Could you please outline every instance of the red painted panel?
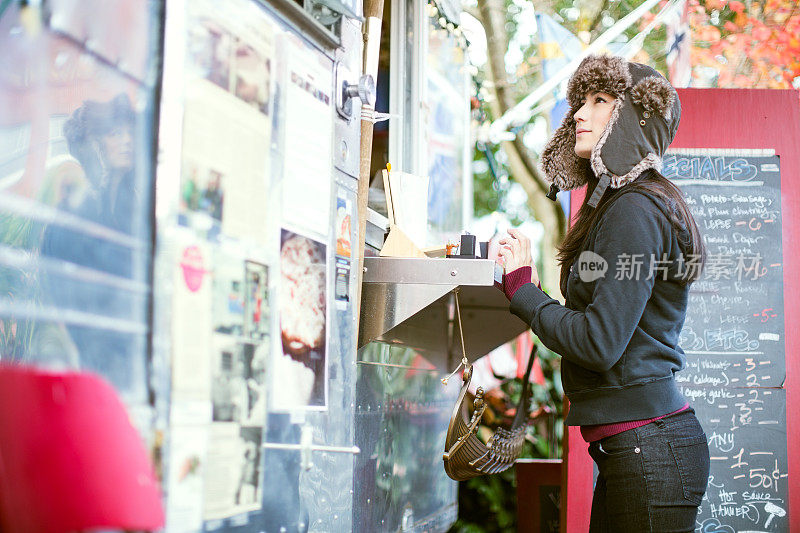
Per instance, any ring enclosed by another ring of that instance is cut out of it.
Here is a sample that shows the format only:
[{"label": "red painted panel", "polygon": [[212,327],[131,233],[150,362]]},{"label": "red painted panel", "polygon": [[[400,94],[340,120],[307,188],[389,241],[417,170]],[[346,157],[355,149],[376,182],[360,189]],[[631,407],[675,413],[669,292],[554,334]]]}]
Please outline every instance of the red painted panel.
[{"label": "red painted panel", "polygon": [[[515,464],[517,484],[517,510],[518,520],[517,531],[522,532],[534,532],[547,533],[550,529],[541,530],[540,526],[542,522],[541,491],[548,486],[557,486],[561,483],[562,461],[557,459],[520,459]],[[548,509],[545,508],[545,521],[550,525]]]},{"label": "red painted panel", "polygon": [[682,119],[673,148],[734,148],[773,149],[780,158],[781,174],[782,237],[783,248],[786,367],[787,437],[789,503],[792,531],[800,522],[800,447],[800,410],[792,407],[800,404],[800,335],[797,328],[790,327],[800,319],[800,299],[788,297],[800,293],[800,251],[797,246],[800,239],[800,153],[800,92],[792,90],[736,89],[685,89],[678,90],[682,105]]},{"label": "red painted panel", "polygon": [[[583,533],[588,532],[593,488],[593,462],[588,453],[588,446],[583,439],[578,427],[566,427],[564,438],[564,465],[562,473],[561,532],[570,533]],[[572,192],[570,198],[570,224],[574,223],[579,209],[585,197],[585,186]],[[565,417],[568,409],[568,402],[565,398]]]},{"label": "red painted panel", "polygon": [[161,491],[146,450],[123,405],[111,385],[95,375],[83,372],[53,372],[3,364],[0,368],[0,530],[21,533],[55,533],[101,529],[116,529],[158,531],[165,525]]}]

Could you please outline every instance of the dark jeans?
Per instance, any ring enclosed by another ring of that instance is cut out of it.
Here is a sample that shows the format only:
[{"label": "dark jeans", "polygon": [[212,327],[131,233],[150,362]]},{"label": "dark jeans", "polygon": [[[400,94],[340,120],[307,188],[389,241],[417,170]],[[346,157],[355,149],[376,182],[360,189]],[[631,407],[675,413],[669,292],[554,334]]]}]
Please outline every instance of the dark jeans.
[{"label": "dark jeans", "polygon": [[694,532],[698,508],[706,491],[710,462],[707,440],[692,408],[677,414],[600,440],[589,445],[589,453],[597,465],[599,472],[595,487],[591,512],[590,533],[656,532]]}]

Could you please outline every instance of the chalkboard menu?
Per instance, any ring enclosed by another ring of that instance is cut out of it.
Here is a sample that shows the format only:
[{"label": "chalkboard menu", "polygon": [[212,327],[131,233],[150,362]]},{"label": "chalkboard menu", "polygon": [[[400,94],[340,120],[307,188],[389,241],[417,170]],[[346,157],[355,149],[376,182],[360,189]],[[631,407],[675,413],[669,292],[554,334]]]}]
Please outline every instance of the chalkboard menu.
[{"label": "chalkboard menu", "polygon": [[[696,411],[708,438],[711,460],[708,489],[697,520],[702,532],[789,531],[786,420],[784,318],[780,169],[779,158],[770,152],[746,150],[680,150],[667,153],[662,173],[681,188],[702,233],[708,254],[704,273],[691,287],[688,310],[680,344],[686,354],[687,367],[676,376],[682,391]],[[688,268],[692,258],[686,258]]]}]

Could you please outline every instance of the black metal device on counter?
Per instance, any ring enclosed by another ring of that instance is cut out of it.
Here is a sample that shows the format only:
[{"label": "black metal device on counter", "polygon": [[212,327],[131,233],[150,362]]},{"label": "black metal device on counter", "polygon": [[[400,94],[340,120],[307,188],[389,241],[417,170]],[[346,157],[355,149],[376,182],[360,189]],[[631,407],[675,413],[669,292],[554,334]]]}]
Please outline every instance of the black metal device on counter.
[{"label": "black metal device on counter", "polygon": [[458,250],[458,254],[447,254],[447,258],[462,259],[488,259],[488,241],[478,242],[476,236],[468,233],[463,233],[460,238],[460,245]]}]

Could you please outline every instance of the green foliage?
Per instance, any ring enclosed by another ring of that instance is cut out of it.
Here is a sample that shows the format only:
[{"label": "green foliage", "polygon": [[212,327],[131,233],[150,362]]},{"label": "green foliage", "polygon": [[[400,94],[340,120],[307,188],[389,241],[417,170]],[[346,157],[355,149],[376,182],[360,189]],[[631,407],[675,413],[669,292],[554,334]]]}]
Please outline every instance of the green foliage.
[{"label": "green foliage", "polygon": [[[19,319],[12,316],[0,317],[0,360],[17,360],[23,358],[28,351],[34,332],[34,325],[31,320]],[[37,283],[37,273],[27,269],[10,266],[0,267],[0,298],[4,299],[11,303],[31,301],[35,300]],[[16,250],[29,250],[34,247],[41,233],[41,228],[27,219],[12,214],[0,214],[0,245]]]},{"label": "green foliage", "polygon": [[[11,213],[0,213],[0,247],[4,247],[23,256],[37,257],[45,225],[30,218]],[[10,303],[29,303],[35,305],[40,301],[40,275],[36,269],[7,265],[0,268],[0,298]],[[0,317],[0,360],[21,360],[28,356],[35,333],[36,325],[34,320],[17,318],[13,316]],[[50,206],[55,203],[56,191],[52,182],[46,182],[40,191],[39,202]]]},{"label": "green foliage", "polygon": [[502,212],[513,226],[517,226],[532,218],[527,206],[509,206],[508,195],[513,182],[509,180],[506,169],[497,159],[505,160],[505,155],[499,146],[484,147],[480,145],[474,150],[473,169],[474,216],[478,218],[489,215],[495,212]]},{"label": "green foliage", "polygon": [[501,188],[500,183],[492,174],[490,170],[490,165],[486,159],[486,155],[483,151],[476,149],[473,156],[473,180],[474,202],[474,217],[479,218],[488,215],[500,209],[501,205]]},{"label": "green foliage", "polygon": [[516,480],[515,471],[513,468],[496,475],[477,477],[461,483],[459,489],[459,520],[451,527],[451,532],[468,533],[489,533],[515,531],[517,523],[516,510]]}]

